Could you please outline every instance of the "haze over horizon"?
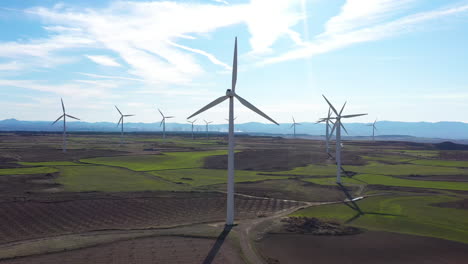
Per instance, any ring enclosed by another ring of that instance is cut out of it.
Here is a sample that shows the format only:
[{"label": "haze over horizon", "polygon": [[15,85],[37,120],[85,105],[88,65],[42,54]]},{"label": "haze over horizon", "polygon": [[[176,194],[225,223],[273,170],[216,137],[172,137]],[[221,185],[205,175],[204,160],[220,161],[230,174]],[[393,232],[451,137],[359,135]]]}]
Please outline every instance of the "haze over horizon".
[{"label": "haze over horizon", "polygon": [[[468,121],[467,89],[468,47],[468,1],[377,0],[373,1],[345,0],[336,1],[312,0],[271,1],[265,0],[233,1],[81,1],[26,0],[22,1],[1,1],[0,6],[0,101],[2,108],[0,119],[39,120],[55,120],[61,111],[60,100],[62,96],[69,113],[87,122],[117,122],[119,116],[113,105],[130,114],[137,114],[128,121],[151,123],[160,121],[159,108],[166,114],[175,116],[174,122],[185,123],[186,117],[218,96],[223,95],[230,84],[234,35],[239,39],[239,60],[238,91],[244,97],[280,123],[290,123],[293,115],[297,122],[313,122],[326,115],[328,107],[320,94],[325,94],[337,108],[348,100],[345,113],[370,113],[351,122],[358,123],[372,122],[376,119],[409,122]],[[223,123],[226,116],[226,102],[198,118]],[[237,123],[265,122],[236,103]]]}]

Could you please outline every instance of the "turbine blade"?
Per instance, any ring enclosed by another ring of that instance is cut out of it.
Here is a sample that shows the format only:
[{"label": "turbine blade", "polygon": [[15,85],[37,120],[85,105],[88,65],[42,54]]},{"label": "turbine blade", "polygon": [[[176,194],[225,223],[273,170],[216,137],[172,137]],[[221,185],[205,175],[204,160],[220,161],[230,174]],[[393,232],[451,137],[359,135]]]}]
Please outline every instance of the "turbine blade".
[{"label": "turbine blade", "polygon": [[223,96],[221,97],[220,97],[210,103],[193,114],[186,119],[189,119],[211,108],[217,105],[230,97],[226,96]]},{"label": "turbine blade", "polygon": [[123,120],[123,116],[122,115],[118,122],[117,126],[121,125],[120,124]]},{"label": "turbine blade", "polygon": [[163,118],[164,118],[164,116],[160,109],[158,107],[158,110]]},{"label": "turbine blade", "polygon": [[331,122],[333,124],[334,124],[336,123],[331,120],[328,121]]},{"label": "turbine blade", "polygon": [[116,105],[115,106],[115,107],[119,113],[121,116],[122,114],[121,112]]},{"label": "turbine blade", "polygon": [[263,117],[277,125],[279,125],[278,123],[261,111],[257,108],[241,97],[236,94],[234,96],[245,106],[258,114]]},{"label": "turbine blade", "polygon": [[61,102],[64,115],[65,113],[65,109],[62,97],[61,100]]},{"label": "turbine blade", "polygon": [[166,116],[168,117],[164,117],[167,118],[174,118],[176,116]]},{"label": "turbine blade", "polygon": [[61,115],[58,119],[54,121],[51,125],[53,125],[61,119],[64,115]]},{"label": "turbine blade", "polygon": [[345,107],[347,102],[345,100],[344,106],[343,104],[342,108],[340,112],[340,117]]},{"label": "turbine blade", "polygon": [[293,123],[290,127],[290,128],[294,127],[295,124]]},{"label": "turbine blade", "polygon": [[292,115],[293,123],[296,123],[294,117]]},{"label": "turbine blade", "polygon": [[234,52],[233,61],[232,78],[232,91],[235,92],[236,85],[237,79],[237,37],[235,37],[235,43]]},{"label": "turbine blade", "polygon": [[342,123],[340,121],[340,125],[346,133],[348,135],[349,135],[346,129]]},{"label": "turbine blade", "polygon": [[330,118],[332,113],[331,114],[331,109],[329,106],[328,113],[328,118]]},{"label": "turbine blade", "polygon": [[131,115],[122,115],[125,117],[136,116],[133,114],[129,114]]},{"label": "turbine blade", "polygon": [[329,106],[337,116],[339,115],[335,108],[333,106],[329,101],[324,95],[322,95],[326,101],[329,105]]},{"label": "turbine blade", "polygon": [[79,120],[80,120],[80,119],[67,114],[65,115],[67,116],[74,119]]},{"label": "turbine blade", "polygon": [[160,123],[160,128],[162,126],[164,122],[164,118],[163,118]]},{"label": "turbine blade", "polygon": [[350,118],[354,117],[367,115],[367,113],[365,114],[357,114],[349,115],[341,116],[344,118]]}]

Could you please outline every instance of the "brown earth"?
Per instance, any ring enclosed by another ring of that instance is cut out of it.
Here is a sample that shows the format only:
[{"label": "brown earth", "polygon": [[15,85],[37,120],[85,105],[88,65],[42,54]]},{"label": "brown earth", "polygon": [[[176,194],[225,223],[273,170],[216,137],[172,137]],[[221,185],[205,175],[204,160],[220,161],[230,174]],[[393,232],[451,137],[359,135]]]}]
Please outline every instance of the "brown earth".
[{"label": "brown earth", "polygon": [[40,192],[48,189],[55,188],[60,189],[62,185],[55,183],[54,179],[57,175],[48,173],[46,174],[16,175],[4,175],[0,176],[0,200],[1,202],[4,198],[22,196],[34,193],[35,192]]},{"label": "brown earth", "polygon": [[[129,197],[128,194],[104,198],[100,194],[93,198],[93,193],[88,193],[81,197],[77,194],[67,197],[60,194],[57,199],[49,198],[45,196],[41,199],[34,198],[32,201],[0,202],[0,211],[3,215],[0,219],[0,243],[59,235],[111,229],[143,229],[206,222],[221,221],[225,219],[226,204],[225,195],[213,193],[190,195],[186,194],[156,197]],[[287,201],[236,196],[235,203],[236,219],[254,218],[260,214],[265,215],[298,205],[300,203]]]},{"label": "brown earth", "polygon": [[345,236],[323,236],[292,234],[268,234],[256,244],[258,249],[265,259],[269,259],[269,263],[286,263],[290,264],[307,263],[335,263],[339,264],[356,263],[362,264],[369,263],[406,263],[410,264],[419,263],[431,264],[448,263],[466,263],[468,255],[468,245],[441,239],[385,232],[368,231],[360,234]]},{"label": "brown earth", "polygon": [[[163,264],[170,263],[202,263],[207,257],[207,256],[217,240],[211,239],[169,236],[167,237],[156,237],[135,239],[123,241],[87,248],[57,253],[32,256],[0,261],[3,264],[37,264],[41,263],[54,264],[60,264],[64,263],[75,264],[93,263],[100,264],[114,263],[115,264],[148,264],[159,263]],[[211,263],[230,264],[244,263],[240,257],[237,249],[230,242],[224,242],[220,249]]]},{"label": "brown earth", "polygon": [[362,230],[358,228],[349,226],[342,225],[341,223],[333,221],[324,221],[317,218],[299,217],[288,217],[281,220],[283,224],[280,229],[280,232],[297,233],[303,234],[324,235],[331,235],[335,236],[348,235],[354,235],[362,232]]},{"label": "brown earth", "polygon": [[457,201],[442,203],[432,204],[432,206],[434,206],[446,208],[451,208],[468,210],[468,199],[465,199]]},{"label": "brown earth", "polygon": [[455,160],[468,161],[468,151],[440,151],[439,153],[439,157],[440,159],[451,160]]},{"label": "brown earth", "polygon": [[[302,201],[318,202],[333,201],[339,201],[345,199],[346,197],[342,191],[338,187],[334,186],[319,185],[294,179],[290,179],[286,180],[270,180],[258,182],[251,182],[237,183],[235,187],[236,193],[239,193],[253,196],[280,199],[288,199]],[[226,189],[225,185],[218,185],[218,190],[224,190]]]},{"label": "brown earth", "polygon": [[[297,167],[305,166],[311,164],[322,164],[327,160],[328,156],[323,152],[316,152],[296,150],[286,149],[273,149],[255,150],[251,149],[236,153],[235,158],[236,169],[243,170],[272,171],[279,171],[290,170]],[[219,156],[212,156],[205,159],[204,168],[209,169],[227,169],[227,155],[221,155]],[[343,165],[364,165],[365,161],[360,156],[353,153],[343,153]]]}]

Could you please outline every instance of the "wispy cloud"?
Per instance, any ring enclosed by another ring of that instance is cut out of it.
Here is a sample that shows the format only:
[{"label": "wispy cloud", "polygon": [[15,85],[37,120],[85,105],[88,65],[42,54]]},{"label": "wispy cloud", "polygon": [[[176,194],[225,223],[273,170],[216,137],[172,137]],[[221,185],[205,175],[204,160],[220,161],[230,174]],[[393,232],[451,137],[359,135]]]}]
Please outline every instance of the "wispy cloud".
[{"label": "wispy cloud", "polygon": [[[340,16],[330,19],[334,22],[329,24],[329,30],[318,36],[313,40],[298,48],[280,55],[265,59],[258,64],[262,65],[286,61],[305,58],[343,48],[355,44],[359,43],[379,40],[416,30],[416,27],[424,22],[426,22],[456,14],[468,12],[468,5],[462,5],[460,6],[441,9],[432,11],[422,12],[396,19],[392,21],[370,26],[363,22],[356,16],[349,18],[349,21],[355,21],[360,26],[346,25],[342,25],[343,21],[348,20]],[[392,6],[398,9],[403,7],[400,5]],[[374,14],[378,14],[382,10],[374,11]],[[349,29],[355,29],[357,27],[360,29],[345,31]],[[376,17],[370,20],[378,20]],[[361,25],[367,25],[361,29]],[[407,4],[408,1],[402,1]]]},{"label": "wispy cloud", "polygon": [[87,58],[96,63],[105,66],[118,67],[122,66],[122,65],[118,63],[115,59],[108,56],[102,55],[85,55]]}]

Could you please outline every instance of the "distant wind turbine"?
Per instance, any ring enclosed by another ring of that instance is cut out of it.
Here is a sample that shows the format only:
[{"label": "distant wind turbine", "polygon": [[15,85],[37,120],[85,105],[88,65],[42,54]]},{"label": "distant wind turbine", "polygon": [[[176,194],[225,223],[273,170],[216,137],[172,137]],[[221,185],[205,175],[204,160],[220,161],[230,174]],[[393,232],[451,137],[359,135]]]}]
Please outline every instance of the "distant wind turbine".
[{"label": "distant wind turbine", "polygon": [[329,109],[328,113],[327,118],[323,118],[318,121],[317,123],[320,123],[325,122],[326,124],[326,152],[329,156],[330,155],[329,150],[329,143],[331,138],[333,134],[329,134],[329,133],[331,129],[330,123],[332,123],[334,126],[334,122],[330,119],[332,119],[331,115],[331,113],[332,115],[330,106]]},{"label": "distant wind turbine", "polygon": [[294,138],[296,138],[296,126],[298,125],[302,125],[300,123],[296,123],[294,117],[292,117],[293,122],[290,128],[294,128]]},{"label": "distant wind turbine", "polygon": [[120,143],[122,146],[124,139],[124,117],[127,117],[134,116],[133,114],[131,115],[126,115],[122,114],[122,113],[116,105],[115,106],[115,107],[121,116],[118,122],[117,126],[121,125],[121,143]]},{"label": "distant wind turbine", "polygon": [[173,116],[166,116],[162,113],[160,109],[157,110],[160,112],[160,113],[162,117],[162,119],[160,125],[161,126],[163,126],[163,139],[167,138],[166,137],[165,131],[166,119],[173,118],[175,117]]},{"label": "distant wind turbine", "polygon": [[372,140],[375,141],[375,131],[377,130],[376,125],[377,119],[371,124],[366,125],[368,126],[372,126]]},{"label": "distant wind turbine", "polygon": [[336,154],[335,158],[337,163],[337,183],[341,185],[341,146],[342,148],[341,141],[341,127],[347,133],[346,129],[341,122],[342,117],[343,118],[349,118],[367,115],[367,114],[342,115],[342,113],[346,104],[346,101],[344,104],[339,113],[337,111],[324,95],[322,95],[333,111],[335,113],[336,117],[332,117],[331,119],[336,119],[335,123],[331,132],[332,135],[334,131],[336,128]]},{"label": "distant wind turbine", "polygon": [[231,227],[234,223],[234,144],[235,146],[234,137],[234,97],[242,104],[256,113],[274,123],[278,125],[278,123],[276,122],[250,103],[235,93],[237,77],[237,36],[235,39],[232,74],[232,84],[231,89],[227,89],[226,95],[219,97],[187,118],[189,119],[213,107],[228,99],[229,99],[229,120],[228,153],[228,172],[227,195],[227,212],[226,225]]},{"label": "distant wind turbine", "polygon": [[194,139],[194,123],[198,120],[196,119],[192,121],[188,120],[187,120],[190,124],[191,122],[191,127],[192,139]]},{"label": "distant wind turbine", "polygon": [[67,147],[66,129],[66,117],[69,117],[73,119],[79,120],[81,120],[77,118],[67,114],[66,113],[62,97],[61,99],[61,103],[63,111],[63,114],[56,120],[51,124],[53,125],[61,119],[63,118],[63,143],[62,147],[63,153],[66,153]]},{"label": "distant wind turbine", "polygon": [[214,121],[208,121],[204,120],[204,121],[206,124],[206,137],[208,137],[208,131],[209,133],[208,126],[209,124],[213,122]]}]

